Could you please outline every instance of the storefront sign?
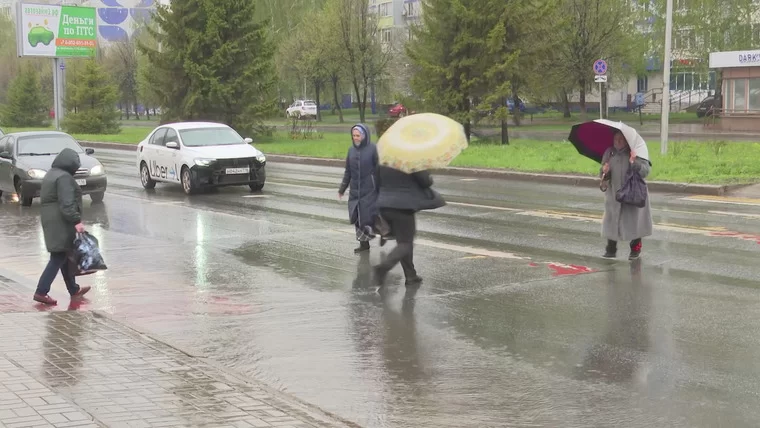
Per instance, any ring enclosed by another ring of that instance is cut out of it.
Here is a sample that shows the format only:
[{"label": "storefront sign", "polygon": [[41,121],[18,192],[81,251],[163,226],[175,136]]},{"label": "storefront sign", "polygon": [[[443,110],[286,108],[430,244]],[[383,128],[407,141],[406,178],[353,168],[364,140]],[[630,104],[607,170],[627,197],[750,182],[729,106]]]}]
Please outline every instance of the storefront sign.
[{"label": "storefront sign", "polygon": [[760,50],[749,50],[747,51],[715,52],[709,54],[709,68],[728,68],[747,67],[760,66]]}]

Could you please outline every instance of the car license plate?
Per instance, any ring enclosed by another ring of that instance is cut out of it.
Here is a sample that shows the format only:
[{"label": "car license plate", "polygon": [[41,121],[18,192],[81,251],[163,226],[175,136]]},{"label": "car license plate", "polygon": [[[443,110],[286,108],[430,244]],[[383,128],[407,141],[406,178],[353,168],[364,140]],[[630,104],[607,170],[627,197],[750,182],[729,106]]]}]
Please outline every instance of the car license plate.
[{"label": "car license plate", "polygon": [[244,168],[228,168],[226,169],[226,173],[227,175],[240,174],[247,174],[250,172],[250,168],[246,167]]},{"label": "car license plate", "polygon": [[76,183],[80,186],[86,186],[86,184],[87,184],[85,179],[76,179]]}]

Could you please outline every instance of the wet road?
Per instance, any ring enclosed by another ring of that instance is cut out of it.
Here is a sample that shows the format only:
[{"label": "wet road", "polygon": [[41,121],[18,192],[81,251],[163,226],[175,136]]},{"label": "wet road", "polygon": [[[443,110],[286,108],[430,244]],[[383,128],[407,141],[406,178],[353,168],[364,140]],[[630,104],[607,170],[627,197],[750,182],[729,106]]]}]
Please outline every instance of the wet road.
[{"label": "wet road", "polygon": [[[354,232],[346,222],[346,205],[335,200],[340,171],[332,168],[269,164],[269,182],[261,196],[236,187],[187,198],[178,187],[160,185],[151,193],[141,189],[132,153],[98,150],[96,154],[109,171],[109,188],[104,205],[86,205],[87,221],[100,241],[110,270],[80,280],[93,286],[91,301],[82,309],[103,310],[201,356],[209,357],[365,427],[517,426],[736,427],[760,426],[760,363],[760,302],[758,254],[760,239],[760,200],[672,195],[651,195],[657,235],[644,241],[644,259],[633,264],[622,258],[613,261],[600,259],[604,243],[599,236],[602,194],[591,189],[437,176],[437,187],[451,204],[437,211],[420,215],[416,265],[425,282],[416,293],[404,290],[400,267],[391,280],[390,292],[381,297],[369,284],[370,265],[377,262],[382,252],[374,246],[370,257],[353,256]],[[21,279],[31,287],[46,259],[38,218],[39,204],[25,210],[6,198],[0,206],[0,274]],[[65,289],[60,279],[54,286],[53,298],[65,299]]]}]

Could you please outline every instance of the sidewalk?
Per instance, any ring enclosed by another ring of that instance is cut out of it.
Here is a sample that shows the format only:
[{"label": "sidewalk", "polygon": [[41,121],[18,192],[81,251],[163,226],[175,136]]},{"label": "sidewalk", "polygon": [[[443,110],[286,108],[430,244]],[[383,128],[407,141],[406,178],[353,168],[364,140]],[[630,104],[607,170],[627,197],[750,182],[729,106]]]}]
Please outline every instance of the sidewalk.
[{"label": "sidewalk", "polygon": [[348,426],[290,397],[255,382],[224,371],[97,313],[65,309],[66,302],[59,302],[59,307],[47,310],[30,302],[28,288],[0,275],[0,417],[0,426],[9,428],[22,427],[197,427],[343,427]]}]

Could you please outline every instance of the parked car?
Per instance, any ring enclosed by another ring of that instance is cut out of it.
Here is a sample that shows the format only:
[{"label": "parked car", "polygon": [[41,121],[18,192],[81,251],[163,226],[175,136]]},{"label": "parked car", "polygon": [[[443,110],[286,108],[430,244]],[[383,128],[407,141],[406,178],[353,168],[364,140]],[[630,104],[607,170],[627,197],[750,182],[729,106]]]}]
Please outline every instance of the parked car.
[{"label": "parked car", "polygon": [[81,187],[83,195],[89,195],[93,203],[102,202],[107,186],[107,179],[104,167],[97,159],[91,156],[95,152],[92,148],[83,149],[73,137],[66,133],[53,131],[33,131],[29,132],[8,133],[0,138],[0,196],[4,192],[16,192],[23,207],[32,205],[33,199],[39,196],[42,180],[51,167],[56,156],[65,148],[70,148],[79,154],[81,166],[74,176],[77,183]]},{"label": "parked car", "polygon": [[715,100],[714,96],[708,96],[700,102],[696,109],[696,113],[698,118],[702,118],[706,116],[712,116],[714,112],[713,109]]},{"label": "parked car", "polygon": [[291,106],[286,109],[286,118],[290,118],[294,117],[298,118],[305,117],[310,117],[317,118],[317,105],[315,101],[309,100],[296,100]]},{"label": "parked car", "polygon": [[405,117],[408,113],[407,109],[406,108],[403,104],[396,102],[398,103],[394,103],[394,105],[389,108],[388,113],[390,117],[395,118],[400,118]]},{"label": "parked car", "polygon": [[158,126],[137,147],[137,164],[142,184],[145,189],[153,189],[157,182],[180,184],[187,195],[192,194],[203,188],[214,187],[247,185],[253,191],[262,191],[266,178],[265,170],[266,156],[251,145],[252,139],[243,137],[230,127],[224,124],[204,122],[182,122]]}]

